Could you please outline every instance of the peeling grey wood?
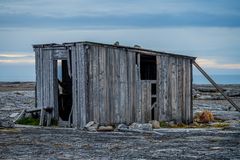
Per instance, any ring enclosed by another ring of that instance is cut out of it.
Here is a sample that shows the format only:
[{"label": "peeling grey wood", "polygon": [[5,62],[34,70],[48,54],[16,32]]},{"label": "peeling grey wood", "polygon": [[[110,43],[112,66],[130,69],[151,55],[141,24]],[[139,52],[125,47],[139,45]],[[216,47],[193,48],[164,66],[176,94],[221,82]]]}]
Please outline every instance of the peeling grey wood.
[{"label": "peeling grey wood", "polygon": [[87,122],[86,121],[86,109],[87,105],[86,92],[86,75],[85,70],[86,66],[85,61],[86,63],[85,54],[85,50],[83,45],[79,44],[77,45],[72,47],[72,73],[73,89],[72,87],[73,93],[73,112],[74,110],[73,117],[73,123],[74,127],[81,128],[83,128]]},{"label": "peeling grey wood", "polygon": [[60,49],[54,49],[53,52],[53,56],[52,54],[53,60],[67,60],[69,58],[68,53],[69,55],[69,51],[66,49],[62,50],[64,49],[58,50]]},{"label": "peeling grey wood", "polygon": [[[133,50],[129,50],[117,48],[113,48],[99,45],[88,45],[88,49],[87,53],[84,43],[78,43],[69,47],[71,51],[71,56],[68,49],[63,50],[59,49],[43,49],[39,48],[35,49],[36,59],[36,82],[37,107],[50,106],[54,108],[53,117],[58,118],[57,85],[56,59],[67,59],[68,63],[68,70],[72,77],[73,111],[72,109],[74,127],[82,128],[87,122],[92,120],[101,124],[125,123],[129,124],[133,122],[146,122],[152,119],[151,110],[151,101],[152,97],[156,97],[156,106],[154,109],[154,118],[158,120],[173,120],[179,122],[183,121],[187,123],[192,120],[192,110],[191,89],[192,77],[191,60],[183,57],[160,54],[156,54],[157,64],[157,81],[145,81],[141,80],[140,69],[140,54],[146,53],[137,53]],[[156,83],[157,95],[151,95],[151,84]]]}]

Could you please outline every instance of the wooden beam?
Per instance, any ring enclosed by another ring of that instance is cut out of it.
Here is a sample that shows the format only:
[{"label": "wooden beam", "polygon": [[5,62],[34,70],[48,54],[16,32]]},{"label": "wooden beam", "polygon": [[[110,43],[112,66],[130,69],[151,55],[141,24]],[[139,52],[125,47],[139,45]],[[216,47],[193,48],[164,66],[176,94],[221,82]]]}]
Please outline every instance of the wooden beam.
[{"label": "wooden beam", "polygon": [[214,81],[201,67],[194,61],[193,60],[193,65],[200,71],[213,86],[224,96],[226,100],[228,100],[231,105],[235,108],[236,108],[237,111],[240,111],[240,107],[235,104],[232,99],[231,99],[224,93],[222,88],[217,85]]}]

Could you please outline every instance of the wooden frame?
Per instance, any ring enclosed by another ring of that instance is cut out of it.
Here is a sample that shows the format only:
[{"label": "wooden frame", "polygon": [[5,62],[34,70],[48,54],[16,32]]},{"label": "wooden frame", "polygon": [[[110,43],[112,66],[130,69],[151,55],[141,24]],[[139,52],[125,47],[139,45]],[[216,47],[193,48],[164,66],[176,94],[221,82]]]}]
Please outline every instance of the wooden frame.
[{"label": "wooden frame", "polygon": [[[72,78],[72,104],[73,127],[79,128],[83,128],[87,122],[94,121],[103,125],[124,123],[129,124],[135,122],[139,122],[143,123],[152,120],[151,109],[154,108],[154,116],[156,120],[164,120],[188,123],[192,122],[192,98],[191,94],[192,84],[192,60],[196,59],[193,57],[185,56],[168,53],[153,51],[140,48],[110,45],[90,42],[80,42],[76,43],[66,43],[62,45],[51,44],[47,45],[34,45],[36,56],[36,79],[37,83],[36,92],[37,107],[52,106],[54,111],[52,115],[55,119],[58,119],[58,115],[56,98],[53,91],[56,86],[54,79],[56,77],[54,60],[59,59],[67,59],[69,62],[68,68]],[[157,80],[153,81],[149,80],[141,80],[140,75],[140,54],[156,56]],[[156,103],[152,107],[151,100],[151,84],[156,82]]]}]

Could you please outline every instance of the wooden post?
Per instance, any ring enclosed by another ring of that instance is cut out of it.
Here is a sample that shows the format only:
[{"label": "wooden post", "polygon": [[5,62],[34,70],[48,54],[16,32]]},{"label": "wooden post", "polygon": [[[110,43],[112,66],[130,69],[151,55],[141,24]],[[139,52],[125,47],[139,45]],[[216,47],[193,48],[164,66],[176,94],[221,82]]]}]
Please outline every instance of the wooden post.
[{"label": "wooden post", "polygon": [[222,88],[220,88],[208,74],[194,61],[193,60],[193,65],[201,72],[212,85],[224,96],[226,100],[228,100],[231,105],[235,108],[236,108],[237,111],[240,111],[240,107],[235,104],[232,100],[233,99],[231,99],[223,92]]}]

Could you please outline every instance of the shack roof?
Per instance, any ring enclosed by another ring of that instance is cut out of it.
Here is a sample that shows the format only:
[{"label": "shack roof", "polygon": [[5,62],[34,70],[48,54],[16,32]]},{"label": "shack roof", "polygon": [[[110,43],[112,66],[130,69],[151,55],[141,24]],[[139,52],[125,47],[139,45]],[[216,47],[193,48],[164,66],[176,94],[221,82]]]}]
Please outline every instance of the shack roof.
[{"label": "shack roof", "polygon": [[148,53],[163,54],[171,56],[180,57],[191,59],[195,60],[197,58],[195,57],[185,55],[172,53],[161,51],[157,51],[149,49],[147,49],[139,47],[135,47],[119,45],[109,44],[95,42],[85,41],[81,41],[79,42],[71,42],[60,44],[53,43],[45,44],[37,44],[33,45],[33,48],[51,48],[55,49],[59,48],[72,46],[77,44],[94,45],[102,46],[106,47],[119,48],[142,53]]}]

